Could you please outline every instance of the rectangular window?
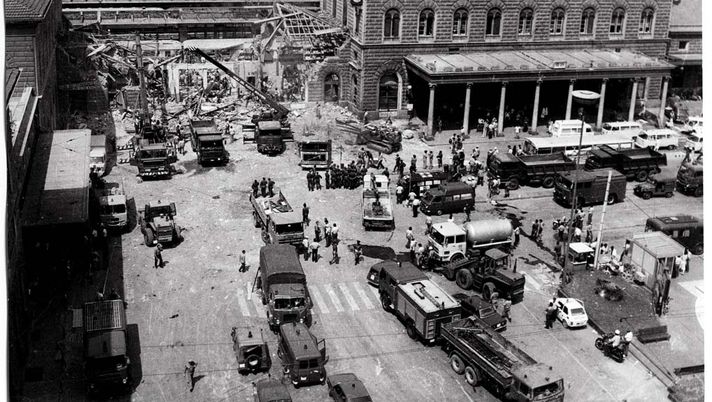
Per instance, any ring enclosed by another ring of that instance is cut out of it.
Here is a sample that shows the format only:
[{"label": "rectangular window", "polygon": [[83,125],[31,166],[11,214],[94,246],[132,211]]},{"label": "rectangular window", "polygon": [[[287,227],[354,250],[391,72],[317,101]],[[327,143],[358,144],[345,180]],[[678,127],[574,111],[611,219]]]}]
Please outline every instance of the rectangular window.
[{"label": "rectangular window", "polygon": [[687,41],[679,41],[678,44],[678,50],[683,51],[687,51],[688,49],[689,42]]},{"label": "rectangular window", "polygon": [[690,230],[688,229],[683,231],[682,236],[683,238],[690,237]]}]

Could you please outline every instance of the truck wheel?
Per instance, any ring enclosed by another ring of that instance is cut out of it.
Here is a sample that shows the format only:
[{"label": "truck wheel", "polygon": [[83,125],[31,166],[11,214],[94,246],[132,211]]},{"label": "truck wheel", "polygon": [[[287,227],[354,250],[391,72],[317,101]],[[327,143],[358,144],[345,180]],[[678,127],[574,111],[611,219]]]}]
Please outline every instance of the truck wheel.
[{"label": "truck wheel", "polygon": [[406,330],[407,334],[410,338],[414,340],[417,338],[417,334],[414,326],[414,322],[412,321],[408,321],[406,324]]},{"label": "truck wheel", "polygon": [[642,198],[646,200],[650,199],[652,197],[651,193],[647,192],[643,192],[645,193],[642,193]]},{"label": "truck wheel", "polygon": [[492,293],[496,292],[495,291],[495,287],[493,283],[489,282],[488,282],[483,285],[482,291],[482,295],[485,300],[490,301],[491,299]]},{"label": "truck wheel", "polygon": [[467,366],[464,371],[465,377],[468,384],[474,387],[475,386],[480,382],[480,376],[478,370],[479,369],[474,368],[471,366]]},{"label": "truck wheel", "polygon": [[515,178],[510,178],[508,182],[507,181],[507,186],[509,189],[510,190],[517,190],[519,187],[519,180]]},{"label": "truck wheel", "polygon": [[465,269],[461,269],[456,272],[455,277],[457,285],[461,288],[465,290],[470,289],[473,283],[473,275],[469,270]]},{"label": "truck wheel", "polygon": [[390,312],[391,310],[391,306],[390,308],[391,302],[390,298],[389,296],[384,294],[384,295],[381,296],[381,301],[382,307],[385,311]]},{"label": "truck wheel", "polygon": [[451,357],[450,358],[450,365],[454,372],[458,374],[460,374],[464,373],[465,369],[465,365],[461,358],[457,353],[453,353]]},{"label": "truck wheel", "polygon": [[153,230],[147,229],[145,235],[144,234],[145,240],[145,244],[150,247],[154,245],[155,236],[154,235],[152,231]]},{"label": "truck wheel", "polygon": [[613,194],[609,194],[607,201],[607,204],[610,205],[611,205],[617,202],[618,198],[617,195]]},{"label": "truck wheel", "polygon": [[673,195],[673,192],[669,192],[665,194],[666,198],[670,198],[673,197],[674,193]]},{"label": "truck wheel", "polygon": [[257,216],[257,213],[255,212],[253,212],[254,227],[256,228],[260,228],[261,226],[261,225]]},{"label": "truck wheel", "polygon": [[443,214],[443,211],[440,209],[438,209],[436,213],[439,217],[440,216]]},{"label": "truck wheel", "polygon": [[464,255],[458,253],[458,254],[453,255],[450,260],[452,262],[457,262],[462,260],[465,258]]},{"label": "truck wheel", "polygon": [[704,247],[702,242],[698,243],[692,248],[691,252],[696,255],[700,255],[703,254],[704,250]]},{"label": "truck wheel", "polygon": [[544,178],[542,182],[542,186],[545,188],[550,188],[554,187],[555,181],[554,177],[548,176]]},{"label": "truck wheel", "polygon": [[643,170],[639,170],[635,175],[635,179],[640,182],[643,182],[647,180],[648,176],[648,172]]},{"label": "truck wheel", "polygon": [[455,279],[455,273],[451,270],[445,268],[442,272],[446,279],[451,280],[451,281]]},{"label": "truck wheel", "polygon": [[701,197],[703,194],[703,188],[701,187],[696,187],[694,191],[694,196],[697,197]]}]

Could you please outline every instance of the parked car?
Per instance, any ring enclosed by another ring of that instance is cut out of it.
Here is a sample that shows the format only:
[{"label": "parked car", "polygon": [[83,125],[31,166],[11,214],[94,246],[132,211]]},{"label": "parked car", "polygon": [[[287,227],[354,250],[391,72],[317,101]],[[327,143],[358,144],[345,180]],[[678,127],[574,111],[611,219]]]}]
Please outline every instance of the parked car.
[{"label": "parked car", "polygon": [[637,185],[634,189],[634,194],[644,199],[649,199],[652,197],[663,196],[669,198],[673,196],[675,191],[676,181],[675,177],[658,178],[656,177],[649,177],[647,181]]},{"label": "parked car", "polygon": [[555,301],[555,306],[557,309],[557,318],[561,321],[563,326],[567,328],[586,327],[588,320],[588,318],[582,301],[574,298],[557,298]]},{"label": "parked car", "polygon": [[461,293],[457,293],[452,296],[461,303],[462,311],[462,318],[469,317],[473,315],[480,319],[496,331],[502,331],[506,330],[507,324],[507,320],[495,310],[493,305],[477,295],[469,295]]},{"label": "parked car", "polygon": [[330,396],[336,401],[363,402],[370,402],[372,399],[363,383],[359,380],[355,374],[351,373],[343,373],[341,374],[335,374],[327,377],[327,383]]}]

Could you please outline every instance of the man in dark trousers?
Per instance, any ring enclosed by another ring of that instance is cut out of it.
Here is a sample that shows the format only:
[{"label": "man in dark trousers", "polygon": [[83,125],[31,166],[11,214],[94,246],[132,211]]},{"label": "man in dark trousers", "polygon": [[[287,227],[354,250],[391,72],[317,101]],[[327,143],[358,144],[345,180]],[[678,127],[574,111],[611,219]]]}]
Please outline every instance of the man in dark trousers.
[{"label": "man in dark trousers", "polygon": [[252,187],[253,197],[255,197],[255,198],[259,196],[259,182],[256,180],[254,180],[254,181],[251,187]]},{"label": "man in dark trousers", "polygon": [[274,196],[274,188],[275,182],[270,178],[268,178],[268,182],[267,183],[269,196],[272,197]]},{"label": "man in dark trousers", "polygon": [[437,155],[437,160],[438,168],[442,168],[443,164],[443,155],[442,150],[440,150]]},{"label": "man in dark trousers", "polygon": [[516,248],[518,245],[520,241],[520,230],[521,232],[520,225],[513,229],[514,239],[513,247]]},{"label": "man in dark trousers", "polygon": [[354,247],[354,251],[355,265],[358,265],[360,261],[362,253],[362,247],[359,239],[357,242],[355,246]]},{"label": "man in dark trousers", "polygon": [[303,214],[303,224],[307,226],[309,225],[309,208],[305,202],[303,205],[302,216]]},{"label": "man in dark trousers", "polygon": [[267,180],[263,177],[259,185],[262,197],[266,197],[267,195]]},{"label": "man in dark trousers", "polygon": [[245,272],[247,271],[246,266],[246,254],[245,250],[242,250],[241,254],[239,255],[239,259],[240,265],[239,272]]},{"label": "man in dark trousers", "polygon": [[163,268],[164,264],[162,256],[162,252],[163,248],[161,244],[159,243],[158,243],[155,250],[154,255],[154,268],[158,268],[159,267]]},{"label": "man in dark trousers", "polygon": [[315,170],[314,169],[313,177],[316,190],[320,190],[322,189],[321,182],[321,175]]},{"label": "man in dark trousers", "polygon": [[466,204],[463,210],[463,211],[465,214],[466,218],[465,222],[470,222],[471,218],[471,215],[472,207],[470,204]]},{"label": "man in dark trousers", "polygon": [[338,246],[338,239],[334,239],[331,244],[332,246],[332,260],[328,263],[333,264],[339,264]]},{"label": "man in dark trousers", "polygon": [[307,179],[307,183],[308,191],[313,191],[314,187],[313,182],[313,174],[311,170],[310,169],[307,173],[306,177]]},{"label": "man in dark trousers", "polygon": [[195,370],[197,366],[197,363],[191,360],[186,364],[184,371],[184,374],[190,390],[190,392],[193,392],[195,383]]},{"label": "man in dark trousers", "polygon": [[552,329],[556,316],[556,309],[554,305],[553,301],[551,301],[545,311],[546,316],[545,321],[545,329]]},{"label": "man in dark trousers", "polygon": [[326,189],[330,189],[331,187],[331,179],[329,170],[328,168],[325,172],[324,179],[325,177],[325,187]]}]

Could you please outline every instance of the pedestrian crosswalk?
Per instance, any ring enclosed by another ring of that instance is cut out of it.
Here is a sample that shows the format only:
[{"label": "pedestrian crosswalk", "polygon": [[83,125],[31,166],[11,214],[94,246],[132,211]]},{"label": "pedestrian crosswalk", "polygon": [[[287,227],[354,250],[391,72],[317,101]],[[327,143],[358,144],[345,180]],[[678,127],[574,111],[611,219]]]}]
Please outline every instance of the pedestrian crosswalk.
[{"label": "pedestrian crosswalk", "polygon": [[[314,307],[312,311],[316,314],[339,314],[371,310],[380,306],[378,290],[364,282],[342,282],[329,284],[309,284],[308,287]],[[260,295],[252,292],[251,284],[237,289],[235,300],[237,310],[242,317],[260,317],[266,315],[266,308],[262,305]]]}]

